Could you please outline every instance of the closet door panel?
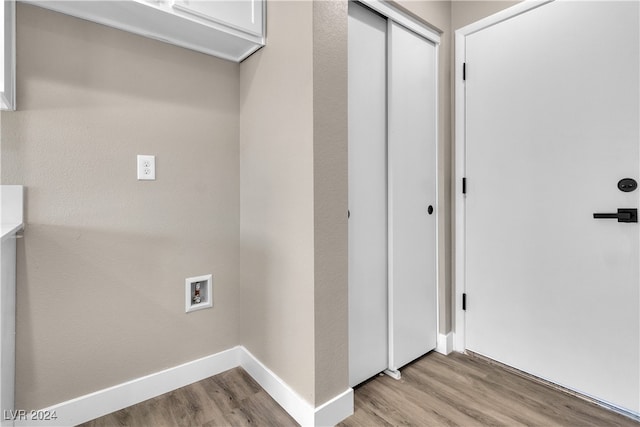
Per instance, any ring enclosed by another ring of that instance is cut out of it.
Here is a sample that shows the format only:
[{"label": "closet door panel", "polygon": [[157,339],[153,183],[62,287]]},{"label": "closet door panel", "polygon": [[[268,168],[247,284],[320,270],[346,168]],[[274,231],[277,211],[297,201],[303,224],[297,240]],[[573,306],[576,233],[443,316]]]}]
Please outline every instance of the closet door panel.
[{"label": "closet door panel", "polygon": [[373,376],[387,368],[388,361],[387,308],[387,216],[386,151],[386,19],[351,1],[349,7],[348,106],[349,122],[348,168],[349,212],[349,365],[350,384],[355,385]]},{"label": "closet door panel", "polygon": [[[389,364],[390,369],[397,369],[436,347],[437,330],[436,307],[436,157],[436,49],[433,43],[395,23],[388,22],[388,76],[389,108],[388,112],[389,140],[389,239],[390,243],[389,268],[389,331],[390,335]],[[430,215],[429,205],[433,209]]]}]

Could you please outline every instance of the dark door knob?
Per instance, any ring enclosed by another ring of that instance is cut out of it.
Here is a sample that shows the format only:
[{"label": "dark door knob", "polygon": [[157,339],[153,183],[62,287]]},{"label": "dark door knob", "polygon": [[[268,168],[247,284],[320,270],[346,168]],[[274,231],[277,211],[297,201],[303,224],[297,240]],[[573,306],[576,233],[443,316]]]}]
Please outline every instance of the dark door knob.
[{"label": "dark door knob", "polygon": [[433,213],[434,209],[432,205],[429,205],[427,210],[429,215],[431,215]]},{"label": "dark door knob", "polygon": [[637,187],[637,183],[634,179],[630,178],[623,178],[625,179],[621,179],[618,183],[618,189],[621,191],[626,192],[630,192],[634,191]]}]

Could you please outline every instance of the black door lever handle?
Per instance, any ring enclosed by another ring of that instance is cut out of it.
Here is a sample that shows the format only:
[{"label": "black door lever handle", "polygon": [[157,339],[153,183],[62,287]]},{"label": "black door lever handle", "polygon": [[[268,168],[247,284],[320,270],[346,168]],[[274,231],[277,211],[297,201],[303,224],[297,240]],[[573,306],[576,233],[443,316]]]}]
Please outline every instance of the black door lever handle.
[{"label": "black door lever handle", "polygon": [[593,216],[596,219],[616,219],[620,222],[629,223],[637,223],[638,221],[637,208],[619,208],[616,213],[594,213]]}]

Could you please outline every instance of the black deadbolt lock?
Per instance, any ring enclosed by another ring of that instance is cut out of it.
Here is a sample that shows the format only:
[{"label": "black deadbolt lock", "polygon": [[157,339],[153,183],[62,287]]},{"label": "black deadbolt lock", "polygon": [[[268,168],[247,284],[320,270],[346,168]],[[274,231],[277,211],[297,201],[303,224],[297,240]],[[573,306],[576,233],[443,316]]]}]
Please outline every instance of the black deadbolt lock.
[{"label": "black deadbolt lock", "polygon": [[634,191],[637,187],[637,183],[634,179],[630,178],[623,178],[625,179],[621,179],[618,183],[618,187],[620,191],[626,192],[630,192]]}]

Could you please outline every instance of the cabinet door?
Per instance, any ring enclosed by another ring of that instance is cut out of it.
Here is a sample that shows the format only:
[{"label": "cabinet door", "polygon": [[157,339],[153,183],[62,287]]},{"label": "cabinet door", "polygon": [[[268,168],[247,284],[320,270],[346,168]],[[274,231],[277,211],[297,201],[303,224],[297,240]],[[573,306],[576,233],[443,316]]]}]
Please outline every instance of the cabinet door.
[{"label": "cabinet door", "polygon": [[4,110],[15,110],[15,0],[4,0],[0,9],[0,25],[2,25],[2,31],[0,31],[0,59],[3,63],[0,67],[0,108]]},{"label": "cabinet door", "polygon": [[219,1],[185,0],[176,0],[173,7],[177,9],[197,16],[244,32],[259,37],[263,35],[263,0],[223,0]]}]

